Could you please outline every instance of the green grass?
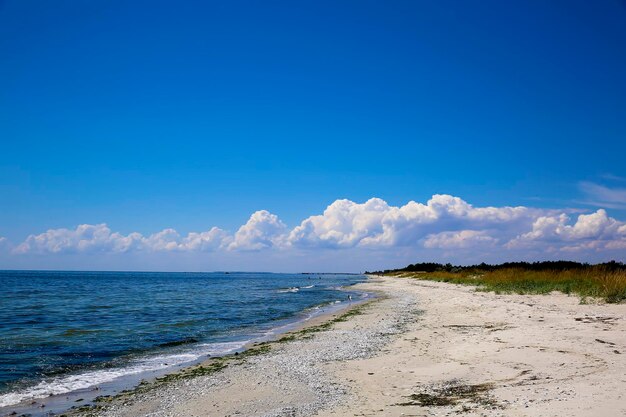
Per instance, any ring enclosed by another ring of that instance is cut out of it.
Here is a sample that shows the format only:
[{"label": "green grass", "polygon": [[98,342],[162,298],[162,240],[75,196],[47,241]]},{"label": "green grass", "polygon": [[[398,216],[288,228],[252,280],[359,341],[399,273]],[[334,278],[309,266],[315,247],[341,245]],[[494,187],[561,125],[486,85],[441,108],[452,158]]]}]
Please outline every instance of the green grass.
[{"label": "green grass", "polygon": [[406,277],[411,278],[477,286],[480,291],[493,291],[498,294],[503,293],[530,294],[546,294],[556,290],[566,294],[574,294],[580,296],[583,300],[588,297],[604,299],[607,303],[619,303],[626,300],[626,271],[612,271],[600,266],[594,268],[582,269],[573,269],[561,271],[537,271],[514,268],[491,271],[483,271],[477,270],[471,271],[451,272],[441,271],[424,273],[416,272],[394,272],[386,275]]}]

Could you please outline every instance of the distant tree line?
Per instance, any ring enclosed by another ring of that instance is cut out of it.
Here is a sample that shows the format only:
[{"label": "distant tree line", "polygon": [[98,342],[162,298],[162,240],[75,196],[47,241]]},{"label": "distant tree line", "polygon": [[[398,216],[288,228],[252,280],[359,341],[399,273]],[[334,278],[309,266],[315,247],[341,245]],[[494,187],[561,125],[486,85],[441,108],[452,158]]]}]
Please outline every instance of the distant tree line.
[{"label": "distant tree line", "polygon": [[586,269],[602,267],[610,271],[626,270],[626,263],[613,261],[596,264],[583,263],[572,261],[561,261],[523,262],[507,262],[500,264],[489,264],[483,263],[475,265],[465,266],[427,262],[411,264],[402,269],[390,269],[379,271],[366,272],[366,274],[374,274],[400,272],[434,272],[438,271],[455,272],[470,271],[474,270],[479,271],[491,271],[514,268],[518,269],[538,271],[543,271],[547,270],[560,271],[574,269]]}]

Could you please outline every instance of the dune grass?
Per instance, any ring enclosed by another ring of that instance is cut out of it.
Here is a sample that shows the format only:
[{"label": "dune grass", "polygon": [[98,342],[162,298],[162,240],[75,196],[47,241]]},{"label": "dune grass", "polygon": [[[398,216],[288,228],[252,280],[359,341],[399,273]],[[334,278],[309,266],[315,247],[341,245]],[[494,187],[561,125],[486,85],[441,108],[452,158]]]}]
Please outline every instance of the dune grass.
[{"label": "dune grass", "polygon": [[494,271],[468,270],[456,272],[439,271],[433,272],[393,272],[388,275],[478,286],[481,291],[493,291],[497,293],[537,294],[546,294],[556,290],[566,294],[575,294],[584,299],[588,297],[601,298],[610,303],[618,303],[626,300],[626,270],[612,270],[600,266],[585,269],[551,270],[534,271],[517,268],[498,269]]}]

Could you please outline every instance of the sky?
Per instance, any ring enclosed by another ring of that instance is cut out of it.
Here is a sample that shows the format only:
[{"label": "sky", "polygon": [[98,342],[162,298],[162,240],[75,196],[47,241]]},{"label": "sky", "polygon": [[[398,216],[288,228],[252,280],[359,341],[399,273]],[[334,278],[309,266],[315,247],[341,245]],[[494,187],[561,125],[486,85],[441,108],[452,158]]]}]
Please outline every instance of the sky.
[{"label": "sky", "polygon": [[204,1],[0,0],[0,269],[355,271],[397,267],[424,260],[464,264],[487,261],[566,259],[594,262],[626,259],[626,2],[620,0],[590,1],[246,1],[210,2]]}]

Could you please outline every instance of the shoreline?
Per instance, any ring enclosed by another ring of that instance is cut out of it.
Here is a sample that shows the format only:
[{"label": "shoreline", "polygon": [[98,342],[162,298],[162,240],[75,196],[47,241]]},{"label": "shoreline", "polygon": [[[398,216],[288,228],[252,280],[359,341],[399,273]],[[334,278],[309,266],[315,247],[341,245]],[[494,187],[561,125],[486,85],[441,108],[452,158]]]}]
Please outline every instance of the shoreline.
[{"label": "shoreline", "polygon": [[[248,341],[241,341],[223,342],[234,346],[221,353],[206,355],[159,370],[149,370],[120,376],[113,380],[70,392],[32,399],[21,403],[0,408],[0,417],[13,416],[46,417],[45,416],[75,414],[79,408],[85,410],[97,404],[93,401],[101,397],[108,397],[113,398],[122,393],[131,393],[162,378],[170,378],[190,370],[210,364],[213,360],[225,358],[235,358],[240,354],[245,355],[247,351],[254,350],[259,346],[273,342],[287,335],[305,330],[331,320],[335,317],[363,304],[371,302],[377,298],[375,294],[361,291],[362,298],[349,301],[338,301],[325,303],[302,311],[292,318],[281,320],[282,323],[268,330],[261,336],[257,336]],[[348,292],[352,290],[353,284],[343,288]]]},{"label": "shoreline", "polygon": [[626,415],[626,304],[580,304],[578,297],[557,293],[545,295],[523,295],[477,292],[473,287],[412,279],[369,276],[367,281],[350,288],[385,294],[340,314],[317,319],[275,340],[261,343],[242,353],[204,363],[199,371],[187,370],[187,375],[171,378],[100,403],[96,409],[73,410],[69,415],[126,416],[227,416],[312,416],[326,417],[346,415],[422,416],[462,414],[472,416],[567,416]]},{"label": "shoreline", "polygon": [[[301,323],[298,327],[271,340],[251,344],[248,350],[221,358],[212,358],[194,367],[188,368],[145,386],[103,401],[99,401],[96,408],[75,409],[66,414],[73,416],[100,415],[104,416],[175,415],[230,415],[234,414],[278,416],[287,415],[310,415],[342,402],[348,394],[347,390],[325,373],[320,364],[366,358],[379,351],[395,336],[402,332],[402,328],[418,314],[413,298],[397,293],[391,298],[385,290],[369,287],[370,276],[368,281],[349,287],[354,290],[377,295],[363,302],[355,302],[339,312],[332,312]],[[343,330],[352,326],[354,319],[370,313],[380,303],[391,304],[398,314],[378,320],[374,328],[364,329],[356,334]],[[226,389],[228,393],[212,391]],[[220,398],[221,402],[213,402],[214,398]],[[182,406],[184,410],[171,410]]]},{"label": "shoreline", "polygon": [[[330,321],[339,315],[343,315],[351,310],[363,305],[371,303],[384,296],[384,294],[371,291],[361,291],[364,297],[360,299],[347,302],[343,301],[339,304],[327,304],[316,307],[321,309],[329,307],[329,311],[325,311],[307,318],[300,319],[277,328],[281,330],[266,336],[259,340],[246,343],[237,353],[243,352],[256,346],[263,343],[272,343],[282,338],[291,334],[298,333],[309,328],[318,326]],[[359,284],[355,284],[344,288],[347,290],[353,290]],[[231,356],[235,352],[227,354]]]}]

